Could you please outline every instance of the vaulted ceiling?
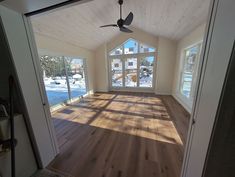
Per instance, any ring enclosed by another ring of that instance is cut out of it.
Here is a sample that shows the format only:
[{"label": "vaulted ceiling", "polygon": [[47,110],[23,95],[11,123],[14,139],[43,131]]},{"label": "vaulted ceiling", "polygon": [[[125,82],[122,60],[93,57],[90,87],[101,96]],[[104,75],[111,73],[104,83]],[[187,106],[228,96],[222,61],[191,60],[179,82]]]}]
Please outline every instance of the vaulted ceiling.
[{"label": "vaulted ceiling", "polygon": [[[32,17],[32,22],[35,33],[48,37],[63,41],[78,46],[93,50],[106,41],[108,41],[120,33],[117,28],[99,28],[99,26],[116,22],[119,17],[119,5],[117,4],[117,0],[95,0],[86,3],[62,9],[48,13]],[[205,22],[207,18],[210,0],[124,0],[123,11],[124,18],[131,10],[134,14],[134,19],[131,26],[134,28],[138,28],[146,32],[157,36],[161,36],[176,40],[180,39],[201,24]]]}]

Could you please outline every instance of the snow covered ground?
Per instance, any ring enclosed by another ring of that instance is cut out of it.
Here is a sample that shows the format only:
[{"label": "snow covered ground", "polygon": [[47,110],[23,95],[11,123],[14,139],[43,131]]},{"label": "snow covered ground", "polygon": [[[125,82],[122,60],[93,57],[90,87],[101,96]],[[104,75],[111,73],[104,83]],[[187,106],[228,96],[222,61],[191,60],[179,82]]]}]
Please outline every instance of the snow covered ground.
[{"label": "snow covered ground", "polygon": [[151,73],[151,75],[144,77],[140,78],[139,83],[140,87],[152,87],[153,76]]},{"label": "snow covered ground", "polygon": [[[64,78],[57,78],[54,80],[50,78],[44,78],[44,82],[47,95],[50,106],[52,106],[66,101],[69,100],[68,90],[67,88],[66,79]],[[83,79],[76,81],[74,79],[70,79],[69,81],[71,93],[71,97],[74,98],[78,97],[85,94],[86,92],[85,79]]]},{"label": "snow covered ground", "polygon": [[[152,74],[150,75],[141,77],[139,80],[139,86],[142,87],[152,87],[153,74],[152,76]],[[122,74],[115,74],[114,76],[113,74],[112,82],[112,86],[117,87],[122,87]],[[137,82],[134,82],[132,79],[131,75],[127,75],[125,78],[125,86],[128,87],[135,87],[137,86]]]}]

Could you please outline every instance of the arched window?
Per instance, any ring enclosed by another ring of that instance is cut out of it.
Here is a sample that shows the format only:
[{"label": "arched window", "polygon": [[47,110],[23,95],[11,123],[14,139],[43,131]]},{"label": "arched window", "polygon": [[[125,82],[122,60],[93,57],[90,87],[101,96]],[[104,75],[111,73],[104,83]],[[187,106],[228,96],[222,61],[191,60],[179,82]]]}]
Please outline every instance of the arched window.
[{"label": "arched window", "polygon": [[156,49],[148,45],[137,41],[133,39],[129,39],[123,43],[112,50],[108,53],[109,57],[109,67],[110,75],[109,73],[110,82],[110,86],[112,90],[123,88],[134,88],[153,89],[154,85],[155,77],[155,69],[156,63],[155,59],[156,53]]}]

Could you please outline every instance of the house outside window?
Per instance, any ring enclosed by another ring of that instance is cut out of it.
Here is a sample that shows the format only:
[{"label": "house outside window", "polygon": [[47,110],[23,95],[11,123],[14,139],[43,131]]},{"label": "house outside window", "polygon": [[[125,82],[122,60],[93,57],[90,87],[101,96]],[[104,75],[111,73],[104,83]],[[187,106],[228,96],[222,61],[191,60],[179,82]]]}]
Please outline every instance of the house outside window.
[{"label": "house outside window", "polygon": [[122,53],[118,50],[116,50],[115,53],[116,55],[120,55]]},{"label": "house outside window", "polygon": [[128,62],[128,66],[133,66],[133,62]]}]

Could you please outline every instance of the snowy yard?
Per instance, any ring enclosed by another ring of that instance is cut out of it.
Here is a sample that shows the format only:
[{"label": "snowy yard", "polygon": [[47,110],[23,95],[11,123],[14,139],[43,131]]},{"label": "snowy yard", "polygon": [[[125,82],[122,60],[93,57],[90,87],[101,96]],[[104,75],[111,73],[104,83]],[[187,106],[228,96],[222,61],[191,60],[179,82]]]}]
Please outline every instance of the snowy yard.
[{"label": "snowy yard", "polygon": [[[65,78],[59,79],[54,79],[54,80],[50,78],[46,78],[44,79],[45,87],[48,99],[50,106],[54,106],[54,105],[62,103],[67,101],[68,100],[69,100],[68,90]],[[76,98],[80,96],[85,94],[86,92],[85,80],[84,79],[78,80],[80,81],[75,81],[72,79],[69,80],[69,81],[71,93],[71,98]]]},{"label": "snowy yard", "polygon": [[[152,87],[152,85],[153,75],[151,74],[149,75],[140,77],[139,80],[139,85],[140,87],[144,87],[149,88],[147,87]],[[130,74],[126,75],[125,80],[125,86],[128,87],[135,87],[137,86],[137,82],[134,78],[133,80],[133,76],[136,77],[137,77],[137,73],[133,73],[135,74]],[[112,81],[112,86],[117,87],[122,87],[122,74],[118,73],[114,73],[116,74],[113,74]]]}]

